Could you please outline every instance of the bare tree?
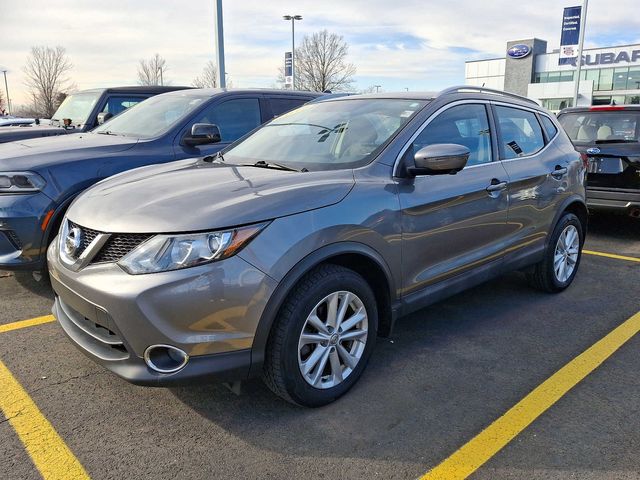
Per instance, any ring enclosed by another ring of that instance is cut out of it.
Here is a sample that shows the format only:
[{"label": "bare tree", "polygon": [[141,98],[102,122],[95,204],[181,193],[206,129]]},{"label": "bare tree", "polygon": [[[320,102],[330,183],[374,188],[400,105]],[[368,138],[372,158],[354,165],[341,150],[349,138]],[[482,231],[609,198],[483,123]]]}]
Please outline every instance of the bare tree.
[{"label": "bare tree", "polygon": [[214,88],[218,87],[218,72],[216,64],[212,60],[208,61],[203,69],[202,74],[194,78],[192,85],[197,88]]},{"label": "bare tree", "polygon": [[323,92],[327,90],[338,91],[344,91],[352,88],[353,76],[356,72],[355,65],[347,62],[348,46],[343,37],[334,33],[329,33],[326,29],[309,36],[305,36],[300,47],[296,49],[295,58],[295,80],[297,89]]},{"label": "bare tree", "polygon": [[0,93],[0,115],[3,115],[7,108],[4,104],[3,92],[1,90]]},{"label": "bare tree", "polygon": [[26,78],[25,84],[29,89],[34,105],[35,111],[44,117],[49,118],[53,115],[58,105],[57,97],[61,91],[72,89],[67,75],[73,66],[67,56],[65,48],[60,46],[54,47],[39,46],[31,48],[31,53],[23,70]]},{"label": "bare tree", "polygon": [[166,60],[157,53],[153,57],[147,60],[141,59],[138,66],[138,83],[145,86],[162,85],[166,84],[165,73],[168,69],[166,65]]}]

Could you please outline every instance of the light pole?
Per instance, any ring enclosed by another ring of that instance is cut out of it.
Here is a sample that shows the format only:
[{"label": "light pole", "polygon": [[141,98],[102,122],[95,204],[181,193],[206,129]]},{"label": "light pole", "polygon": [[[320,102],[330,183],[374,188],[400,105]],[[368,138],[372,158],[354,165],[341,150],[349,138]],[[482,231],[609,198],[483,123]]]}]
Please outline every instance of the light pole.
[{"label": "light pole", "polygon": [[8,88],[7,78],[6,73],[7,75],[7,70],[2,70],[2,71],[4,75],[5,88],[7,100],[7,111],[10,115],[11,113],[11,105]]},{"label": "light pole", "polygon": [[284,15],[283,18],[284,20],[291,21],[292,33],[292,59],[291,57],[292,63],[291,69],[292,75],[292,90],[295,90],[296,86],[295,77],[295,21],[297,20],[299,21],[303,19],[301,15]]},{"label": "light pole", "polygon": [[222,0],[215,0],[215,9],[214,13],[215,23],[215,33],[214,37],[215,43],[216,57],[217,73],[218,79],[217,83],[220,88],[226,88],[226,80],[225,76],[226,72],[225,67],[224,40],[223,23]]},{"label": "light pole", "polygon": [[373,85],[376,89],[376,93],[379,93],[379,89],[381,88],[381,85]]}]

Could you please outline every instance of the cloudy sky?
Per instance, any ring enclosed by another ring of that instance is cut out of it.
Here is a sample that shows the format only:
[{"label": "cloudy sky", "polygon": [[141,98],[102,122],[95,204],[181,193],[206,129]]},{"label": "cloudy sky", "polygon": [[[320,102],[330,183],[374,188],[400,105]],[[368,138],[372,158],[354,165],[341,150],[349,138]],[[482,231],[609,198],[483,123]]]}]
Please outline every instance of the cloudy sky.
[{"label": "cloudy sky", "polygon": [[[295,25],[298,42],[305,35],[325,28],[343,36],[350,46],[349,60],[357,66],[356,87],[362,89],[378,83],[385,90],[433,90],[464,81],[464,60],[504,56],[506,41],[535,37],[547,39],[550,49],[558,47],[562,9],[581,1],[533,0],[528,2],[461,0],[436,1],[428,0],[338,0],[292,1],[224,0],[226,69],[235,87],[269,87],[274,85],[278,68],[283,62],[283,52],[290,49],[290,24],[281,19],[282,14],[301,14],[305,19]],[[9,89],[15,105],[25,103],[27,96],[21,69],[33,45],[64,46],[74,66],[70,76],[79,89],[96,87],[135,84],[137,62],[158,52],[166,58],[169,69],[165,78],[175,85],[190,84],[208,60],[213,58],[213,0],[118,0],[100,1],[0,0],[0,66],[8,69]],[[605,46],[640,42],[640,17],[637,13],[637,0],[590,0],[586,42],[588,46]]]}]

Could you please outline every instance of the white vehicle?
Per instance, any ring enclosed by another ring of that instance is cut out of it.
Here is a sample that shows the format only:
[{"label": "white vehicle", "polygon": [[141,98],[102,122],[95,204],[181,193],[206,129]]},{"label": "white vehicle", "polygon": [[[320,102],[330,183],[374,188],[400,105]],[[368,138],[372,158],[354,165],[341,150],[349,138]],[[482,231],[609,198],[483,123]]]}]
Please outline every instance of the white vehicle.
[{"label": "white vehicle", "polygon": [[35,118],[24,118],[8,115],[0,116],[0,127],[9,126],[13,126],[30,125],[35,122]]}]

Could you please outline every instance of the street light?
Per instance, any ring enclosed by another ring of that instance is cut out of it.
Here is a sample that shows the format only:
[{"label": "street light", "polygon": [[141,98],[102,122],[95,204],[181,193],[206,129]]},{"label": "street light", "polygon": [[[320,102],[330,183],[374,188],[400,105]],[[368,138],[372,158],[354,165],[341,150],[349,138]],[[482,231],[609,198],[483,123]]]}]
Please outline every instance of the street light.
[{"label": "street light", "polygon": [[2,71],[4,75],[5,88],[7,100],[7,111],[10,115],[11,113],[11,105],[8,88],[7,78],[6,73],[7,75],[7,71],[6,69],[2,70]]},{"label": "street light", "polygon": [[379,89],[381,88],[381,85],[373,85],[376,89],[376,93],[379,93]]},{"label": "street light", "polygon": [[291,68],[292,78],[292,90],[295,90],[296,86],[295,79],[295,21],[297,20],[299,21],[303,19],[301,15],[284,15],[283,19],[287,21],[291,21],[292,33],[292,64]]}]

